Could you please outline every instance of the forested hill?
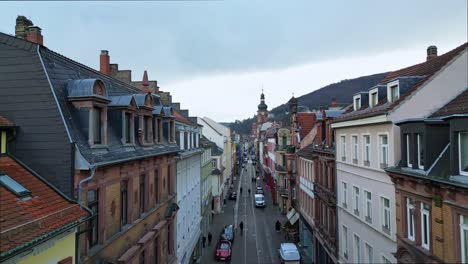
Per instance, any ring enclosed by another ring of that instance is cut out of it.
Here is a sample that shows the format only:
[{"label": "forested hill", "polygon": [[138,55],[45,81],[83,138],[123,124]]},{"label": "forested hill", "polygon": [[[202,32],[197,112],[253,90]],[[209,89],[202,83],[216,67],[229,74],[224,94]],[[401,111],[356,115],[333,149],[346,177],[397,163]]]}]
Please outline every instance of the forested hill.
[{"label": "forested hill", "polygon": [[[359,91],[366,91],[371,87],[379,83],[387,73],[380,73],[378,74],[343,80],[339,82],[328,85],[312,92],[301,96],[297,98],[298,100],[299,110],[306,108],[311,110],[316,109],[325,108],[329,106],[333,98],[336,98],[338,106],[345,106],[352,103],[352,96]],[[235,122],[228,125],[237,133],[242,134],[249,134],[251,126],[254,121],[254,118],[250,118],[244,120]],[[287,125],[288,120],[286,112],[288,111],[288,106],[286,101],[285,103],[272,109],[270,112],[275,115],[271,120],[282,121],[284,125]]]}]

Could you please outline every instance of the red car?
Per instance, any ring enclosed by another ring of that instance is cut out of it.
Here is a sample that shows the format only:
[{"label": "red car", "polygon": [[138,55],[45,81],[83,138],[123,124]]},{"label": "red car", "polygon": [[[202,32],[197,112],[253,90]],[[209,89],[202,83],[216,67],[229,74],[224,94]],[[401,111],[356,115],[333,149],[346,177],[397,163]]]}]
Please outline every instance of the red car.
[{"label": "red car", "polygon": [[232,247],[230,242],[226,240],[220,240],[217,245],[216,247],[215,256],[217,260],[228,261],[231,259]]}]

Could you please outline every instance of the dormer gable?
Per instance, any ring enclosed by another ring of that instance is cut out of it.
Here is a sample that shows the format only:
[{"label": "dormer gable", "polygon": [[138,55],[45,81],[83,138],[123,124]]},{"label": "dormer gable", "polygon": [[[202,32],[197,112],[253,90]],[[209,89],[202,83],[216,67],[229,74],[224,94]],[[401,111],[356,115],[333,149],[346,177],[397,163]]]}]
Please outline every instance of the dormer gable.
[{"label": "dormer gable", "polygon": [[377,85],[369,89],[368,95],[369,101],[369,107],[373,107],[379,104],[380,101],[387,97],[387,86],[385,85]]},{"label": "dormer gable", "polygon": [[147,93],[145,94],[134,94],[134,97],[138,107],[141,110],[147,110],[152,112],[154,105],[153,97],[152,97],[151,93]]},{"label": "dormer gable", "polygon": [[368,97],[368,93],[366,92],[357,92],[353,97],[353,110],[356,111],[367,105]]},{"label": "dormer gable", "polygon": [[66,88],[68,95],[68,100],[73,102],[74,101],[86,101],[91,100],[100,102],[108,104],[111,100],[108,98],[106,86],[105,86],[104,82],[99,79],[77,79],[75,80],[68,80],[66,84]]},{"label": "dormer gable", "polygon": [[391,80],[386,84],[387,86],[387,101],[390,103],[396,102],[399,98],[411,89],[418,81],[422,80],[426,76],[401,76]]}]

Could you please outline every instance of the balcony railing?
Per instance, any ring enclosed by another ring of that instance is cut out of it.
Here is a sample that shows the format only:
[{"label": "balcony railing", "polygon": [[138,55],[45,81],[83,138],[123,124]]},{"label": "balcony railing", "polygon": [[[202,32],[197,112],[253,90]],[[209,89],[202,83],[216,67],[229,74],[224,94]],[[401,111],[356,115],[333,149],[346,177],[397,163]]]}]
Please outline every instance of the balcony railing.
[{"label": "balcony railing", "polygon": [[279,164],[275,164],[275,170],[278,172],[282,172],[286,173],[287,171],[287,170],[286,166],[283,166]]}]

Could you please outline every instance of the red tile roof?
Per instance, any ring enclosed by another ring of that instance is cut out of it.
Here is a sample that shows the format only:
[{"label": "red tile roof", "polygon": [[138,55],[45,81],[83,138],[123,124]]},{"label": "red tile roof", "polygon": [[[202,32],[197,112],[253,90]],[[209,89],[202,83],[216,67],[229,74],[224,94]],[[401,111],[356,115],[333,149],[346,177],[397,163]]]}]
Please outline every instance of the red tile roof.
[{"label": "red tile roof", "polygon": [[12,127],[16,125],[11,121],[2,116],[0,116],[0,127]]},{"label": "red tile roof", "polygon": [[426,76],[418,81],[406,92],[400,95],[400,98],[396,101],[390,104],[388,103],[386,98],[380,101],[377,106],[369,108],[369,107],[356,111],[350,111],[337,118],[334,122],[339,122],[374,116],[376,115],[383,114],[399,105],[404,100],[421,86],[443,67],[458,55],[468,48],[468,42],[446,53],[428,60],[424,62],[389,73],[384,78],[379,84],[386,84],[397,77],[408,76]]},{"label": "red tile roof", "polygon": [[300,128],[300,138],[303,139],[312,129],[315,124],[316,118],[316,117],[315,113],[309,112],[300,112],[296,114],[298,125]]},{"label": "red tile roof", "polygon": [[181,114],[181,113],[174,109],[173,112],[175,119],[180,122],[190,125],[194,125],[193,123],[189,121],[186,117]]},{"label": "red tile roof", "polygon": [[459,95],[454,99],[438,110],[429,117],[440,117],[453,115],[458,114],[468,114],[468,89],[467,89]]},{"label": "red tile roof", "polygon": [[2,185],[0,187],[0,256],[4,257],[28,244],[49,236],[51,232],[59,230],[84,218],[90,214],[77,204],[66,199],[41,179],[35,176],[23,166],[10,157],[6,156],[0,156],[0,169],[4,171],[8,176],[23,186],[31,192],[31,199],[27,200],[22,200]]}]

